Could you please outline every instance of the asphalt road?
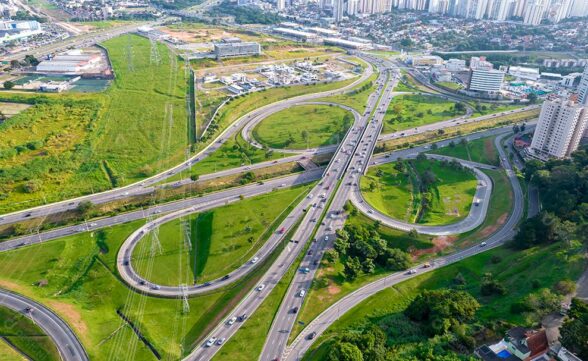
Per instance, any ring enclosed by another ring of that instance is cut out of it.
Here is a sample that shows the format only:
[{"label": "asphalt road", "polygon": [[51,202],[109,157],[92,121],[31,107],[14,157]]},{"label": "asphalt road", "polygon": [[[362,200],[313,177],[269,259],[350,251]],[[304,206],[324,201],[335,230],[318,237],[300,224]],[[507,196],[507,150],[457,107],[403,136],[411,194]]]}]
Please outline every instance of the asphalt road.
[{"label": "asphalt road", "polygon": [[[364,115],[366,123],[370,119],[357,142],[347,151],[351,153],[349,164],[341,178],[341,184],[328,210],[329,217],[318,228],[318,241],[310,247],[310,249],[301,262],[301,271],[296,273],[283,299],[279,309],[275,316],[259,359],[263,361],[273,360],[280,357],[287,345],[288,338],[295,323],[297,314],[294,310],[301,307],[305,294],[309,290],[319,266],[320,260],[325,250],[331,247],[336,237],[335,232],[344,227],[345,219],[343,208],[363,171],[367,166],[381,130],[385,112],[392,98],[393,91],[400,73],[394,70],[389,72],[382,70],[376,84],[378,88],[368,105],[367,111]],[[384,62],[379,62],[378,65],[385,68],[389,66]]]},{"label": "asphalt road", "polygon": [[140,210],[129,212],[106,218],[97,219],[78,225],[58,228],[44,232],[11,239],[0,243],[0,252],[16,249],[24,246],[43,242],[75,234],[94,231],[99,229],[116,225],[150,217],[156,217],[164,213],[175,212],[204,204],[213,203],[220,207],[227,202],[232,202],[238,200],[239,196],[250,197],[270,192],[276,188],[288,187],[299,184],[307,183],[320,178],[322,172],[321,168],[297,174],[265,181],[263,185],[257,184],[253,184],[241,187],[232,188],[218,192],[207,194],[200,197],[194,197],[174,202],[167,203]]},{"label": "asphalt road", "polygon": [[[351,202],[355,205],[358,210],[374,221],[379,221],[386,226],[408,232],[413,229],[422,234],[434,235],[438,236],[464,233],[474,229],[481,225],[485,219],[490,201],[493,186],[491,178],[472,164],[474,162],[468,162],[455,158],[432,155],[426,155],[430,158],[452,160],[459,162],[463,166],[472,170],[478,181],[475,194],[472,200],[472,206],[467,216],[461,220],[450,224],[435,226],[417,224],[401,221],[382,213],[369,204],[364,198],[360,188],[360,183],[355,182],[350,198]],[[480,165],[487,169],[492,169],[496,167],[487,165]]]},{"label": "asphalt road", "polygon": [[[0,288],[0,305],[19,313],[30,319],[44,331],[52,340],[55,344],[61,356],[64,361],[84,361],[89,360],[85,350],[74,333],[62,319],[50,310],[42,305],[23,296]],[[10,322],[10,320],[1,320],[4,322]]]},{"label": "asphalt road", "polygon": [[[516,228],[523,215],[524,201],[522,190],[516,175],[508,161],[505,151],[500,145],[500,141],[511,134],[506,133],[497,137],[495,141],[502,163],[512,187],[514,196],[514,203],[513,210],[505,224],[495,233],[483,241],[485,245],[479,244],[447,256],[436,259],[430,263],[431,267],[425,268],[421,265],[412,268],[417,273],[405,272],[395,273],[373,282],[347,295],[324,311],[303,330],[281,356],[280,360],[300,360],[320,335],[342,315],[369,297],[389,287],[419,275],[459,261],[503,244],[516,234]],[[308,336],[313,332],[317,333],[312,339]]]},{"label": "asphalt road", "polygon": [[125,198],[137,194],[143,194],[147,191],[143,188],[153,186],[193,166],[213,153],[252,119],[256,118],[259,114],[276,112],[273,109],[280,109],[285,106],[311,100],[320,97],[325,97],[342,93],[347,91],[371,76],[373,70],[370,65],[363,74],[355,81],[343,87],[319,93],[306,94],[287,99],[263,106],[241,117],[219,134],[217,138],[195,155],[177,166],[155,175],[140,182],[103,192],[79,197],[72,199],[53,203],[7,214],[0,216],[0,224],[9,224],[29,218],[45,216],[77,208],[81,201],[90,201],[97,204]]},{"label": "asphalt road", "polygon": [[[340,215],[343,205],[337,196],[350,189],[343,183],[338,187],[340,179],[346,174],[347,167],[354,157],[355,151],[365,135],[368,128],[368,116],[359,117],[349,130],[337,149],[332,159],[324,173],[321,181],[310,193],[306,200],[308,207],[306,212],[301,212],[296,209],[288,216],[301,221],[287,247],[279,254],[278,258],[261,278],[260,285],[251,290],[221,323],[217,325],[207,338],[214,344],[209,346],[205,343],[193,351],[185,360],[210,360],[220,348],[213,340],[221,339],[226,342],[240,327],[246,319],[242,316],[251,314],[258,308],[289,268],[305,245],[313,235],[316,225],[321,218],[329,199],[335,197],[325,214],[324,223],[320,225],[310,246],[310,254],[305,255],[305,260],[317,264],[321,257],[325,245],[330,243],[334,238],[334,227],[342,225],[343,221]],[[378,101],[378,96],[371,96],[368,100],[368,110],[374,109]],[[381,78],[376,82],[382,86],[376,92],[380,93],[385,89]],[[231,321],[231,320],[240,316],[242,321]]]}]

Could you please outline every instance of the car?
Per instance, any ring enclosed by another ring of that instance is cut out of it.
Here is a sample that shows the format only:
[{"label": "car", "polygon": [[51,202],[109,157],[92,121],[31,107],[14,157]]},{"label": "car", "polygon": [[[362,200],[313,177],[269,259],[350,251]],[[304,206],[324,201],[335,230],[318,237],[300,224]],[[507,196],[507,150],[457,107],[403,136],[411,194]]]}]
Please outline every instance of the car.
[{"label": "car", "polygon": [[217,345],[222,345],[226,339],[227,338],[222,337],[224,338],[219,338],[216,342]]},{"label": "car", "polygon": [[298,312],[299,308],[300,307],[294,307],[291,309],[291,313],[296,314]]},{"label": "car", "polygon": [[417,272],[417,270],[416,269],[412,269],[407,272],[409,274],[416,274]]},{"label": "car", "polygon": [[242,315],[238,317],[238,321],[241,322],[242,322],[247,319],[248,316],[247,313],[246,313],[242,314]]},{"label": "car", "polygon": [[209,347],[213,346],[217,339],[216,337],[212,337],[208,340],[207,341],[205,345],[207,346],[205,347]]},{"label": "car", "polygon": [[233,317],[227,321],[227,325],[231,326],[232,325],[237,321],[237,317]]},{"label": "car", "polygon": [[313,250],[312,249],[308,251],[308,255],[312,255],[313,254]]},{"label": "car", "polygon": [[368,208],[368,213],[371,214],[373,214],[373,210],[369,209]]},{"label": "car", "polygon": [[428,262],[426,262],[423,266],[423,268],[427,268],[431,267],[431,264]]},{"label": "car", "polygon": [[324,240],[327,241],[329,240],[329,237],[327,236],[325,236]]},{"label": "car", "polygon": [[307,337],[307,339],[311,340],[315,338],[317,333],[313,331],[313,332],[310,333]]},{"label": "car", "polygon": [[483,247],[487,245],[487,244],[485,241],[480,243],[480,247]]},{"label": "car", "polygon": [[251,261],[252,264],[254,264],[258,262],[259,258],[260,257],[255,256],[257,257],[254,257]]},{"label": "car", "polygon": [[228,274],[224,276],[223,275],[222,280],[226,280],[230,278],[230,275]]},{"label": "car", "polygon": [[260,284],[257,288],[256,287],[257,291],[261,291],[266,288],[265,284],[261,283],[263,284]]},{"label": "car", "polygon": [[306,293],[307,292],[303,289],[301,289],[300,291],[299,289],[298,296],[300,297],[304,297],[304,296]]},{"label": "car", "polygon": [[301,272],[305,274],[309,273],[310,271],[311,270],[307,267],[305,267],[301,269]]},{"label": "car", "polygon": [[285,227],[282,227],[279,231],[280,234],[283,234],[285,231]]}]

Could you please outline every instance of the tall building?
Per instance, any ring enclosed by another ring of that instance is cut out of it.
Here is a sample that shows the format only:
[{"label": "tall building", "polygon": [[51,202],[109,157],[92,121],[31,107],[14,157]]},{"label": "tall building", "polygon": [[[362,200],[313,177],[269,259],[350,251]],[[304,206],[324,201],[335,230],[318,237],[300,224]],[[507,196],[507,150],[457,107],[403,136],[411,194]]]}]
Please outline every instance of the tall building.
[{"label": "tall building", "polygon": [[588,0],[573,0],[568,16],[571,17],[583,17],[588,15]]},{"label": "tall building", "polygon": [[530,153],[541,159],[556,158],[563,158],[568,156],[577,149],[581,138],[588,122],[588,108],[569,100],[561,99],[549,100],[543,103],[538,123],[533,138],[530,149]]},{"label": "tall building", "polygon": [[505,74],[504,72],[497,70],[473,69],[471,73],[469,85],[469,90],[487,93],[496,93],[500,92],[504,78]]},{"label": "tall building", "polygon": [[358,5],[359,1],[357,0],[348,0],[347,3],[346,12],[348,15],[353,16],[357,14],[358,12]]},{"label": "tall building", "polygon": [[588,105],[588,65],[587,65],[584,70],[583,74],[577,89],[578,89],[578,100],[580,103],[584,105]]},{"label": "tall building", "polygon": [[333,17],[338,24],[342,19],[343,17],[344,7],[344,0],[334,0],[333,3]]},{"label": "tall building", "polygon": [[358,11],[363,14],[371,14],[382,13],[387,12],[391,10],[391,1],[387,0],[359,0]]},{"label": "tall building", "polygon": [[546,7],[545,0],[528,0],[525,6],[523,21],[525,24],[534,25],[539,25],[544,17],[546,11]]},{"label": "tall building", "polygon": [[285,9],[286,5],[286,0],[276,0],[276,6],[278,11],[283,11]]}]

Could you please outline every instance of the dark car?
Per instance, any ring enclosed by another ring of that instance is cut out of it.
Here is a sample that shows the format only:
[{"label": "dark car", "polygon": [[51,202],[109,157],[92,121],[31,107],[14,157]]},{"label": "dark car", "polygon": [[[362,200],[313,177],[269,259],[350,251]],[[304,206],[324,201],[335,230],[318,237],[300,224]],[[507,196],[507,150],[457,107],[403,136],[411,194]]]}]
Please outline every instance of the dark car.
[{"label": "dark car", "polygon": [[300,307],[295,307],[291,309],[291,312],[295,314],[298,312],[299,308]]},{"label": "dark car", "polygon": [[230,275],[226,274],[228,275],[223,276],[222,280],[226,280],[230,278]]},{"label": "dark car", "polygon": [[242,322],[247,318],[247,314],[245,313],[243,314],[242,315],[238,317],[238,321]]},{"label": "dark car", "polygon": [[315,338],[317,333],[315,332],[310,333],[307,337],[307,339],[311,340]]}]

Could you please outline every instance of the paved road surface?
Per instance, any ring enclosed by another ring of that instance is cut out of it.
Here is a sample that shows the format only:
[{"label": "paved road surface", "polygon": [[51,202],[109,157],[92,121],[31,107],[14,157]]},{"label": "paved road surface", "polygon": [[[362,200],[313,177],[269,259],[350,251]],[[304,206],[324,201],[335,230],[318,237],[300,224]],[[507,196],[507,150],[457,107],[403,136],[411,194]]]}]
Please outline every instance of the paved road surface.
[{"label": "paved road surface", "polygon": [[[46,308],[42,305],[23,296],[0,288],[0,305],[19,313],[30,319],[44,331],[52,340],[55,344],[63,360],[68,361],[85,361],[89,359],[83,347],[74,333],[62,319],[50,310]],[[8,322],[9,320],[2,321]]]},{"label": "paved road surface", "polygon": [[[244,322],[238,321],[229,326],[229,320],[235,317],[253,313],[266,298],[288,269],[304,246],[310,239],[323,212],[328,199],[335,195],[346,191],[343,183],[338,190],[339,181],[347,168],[367,128],[368,117],[361,117],[349,130],[340,144],[324,174],[322,180],[310,193],[306,201],[310,204],[308,210],[302,214],[290,213],[295,218],[302,219],[292,238],[294,242],[290,242],[285,250],[281,252],[278,258],[261,278],[262,289],[255,288],[248,293],[237,306],[233,308],[228,317],[224,320],[209,334],[208,338],[214,337],[226,340],[232,336]],[[342,205],[336,210],[333,205],[337,201],[334,200],[326,213],[325,224],[319,227],[310,247],[313,252],[306,257],[315,257],[316,265],[321,258],[324,245],[334,238],[334,230],[332,226],[336,224]],[[217,345],[210,347],[201,344],[185,360],[210,360],[219,349]],[[374,109],[379,97],[370,97],[367,105],[369,109]],[[377,92],[383,92],[383,82],[381,78],[377,83],[382,85]]]},{"label": "paved road surface", "polygon": [[[283,354],[281,360],[300,360],[320,335],[343,314],[369,297],[396,284],[430,271],[458,261],[501,245],[512,238],[516,232],[516,226],[522,217],[524,206],[524,197],[516,175],[506,157],[505,152],[500,145],[500,141],[510,134],[504,134],[497,137],[495,143],[501,158],[505,159],[502,163],[511,184],[514,196],[514,208],[507,221],[496,233],[484,240],[486,244],[485,246],[477,245],[450,255],[436,259],[431,262],[432,267],[424,269],[422,265],[413,268],[417,273],[401,272],[392,274],[362,287],[346,296],[331,306],[311,322],[296,338]],[[312,332],[316,332],[316,337],[310,340],[309,336]]]}]

